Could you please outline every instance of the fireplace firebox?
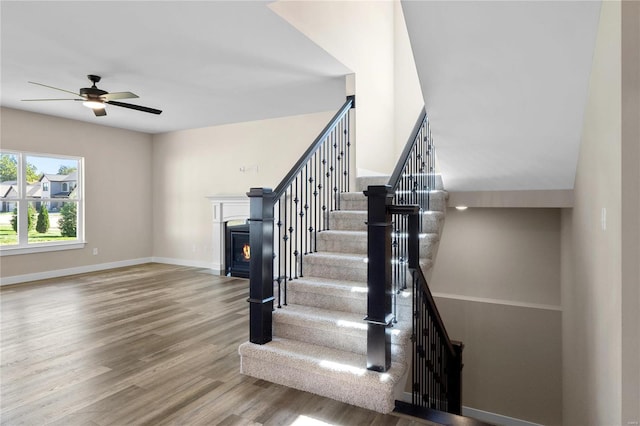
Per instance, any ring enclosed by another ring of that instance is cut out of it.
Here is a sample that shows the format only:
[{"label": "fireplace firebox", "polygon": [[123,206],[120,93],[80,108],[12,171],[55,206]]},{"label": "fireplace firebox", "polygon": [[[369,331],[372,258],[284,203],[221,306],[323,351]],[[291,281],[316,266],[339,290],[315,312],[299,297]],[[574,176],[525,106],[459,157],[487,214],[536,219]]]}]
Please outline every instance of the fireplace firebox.
[{"label": "fireplace firebox", "polygon": [[250,253],[249,224],[242,224],[238,225],[226,225],[225,249],[226,259],[225,270],[227,276],[249,278],[250,264]]}]

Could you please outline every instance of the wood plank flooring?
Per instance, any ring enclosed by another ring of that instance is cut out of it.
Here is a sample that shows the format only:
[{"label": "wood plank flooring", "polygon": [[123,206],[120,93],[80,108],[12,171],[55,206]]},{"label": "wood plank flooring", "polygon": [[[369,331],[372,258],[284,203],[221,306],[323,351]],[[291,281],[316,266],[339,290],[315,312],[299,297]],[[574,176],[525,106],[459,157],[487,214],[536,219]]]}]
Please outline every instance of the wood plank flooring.
[{"label": "wood plank flooring", "polygon": [[210,275],[207,270],[159,264],[148,264],[0,288],[0,385],[0,424],[5,425],[281,425],[414,425],[430,423],[396,414],[383,415],[314,395],[244,376],[239,373],[238,345],[248,339],[248,281]]}]

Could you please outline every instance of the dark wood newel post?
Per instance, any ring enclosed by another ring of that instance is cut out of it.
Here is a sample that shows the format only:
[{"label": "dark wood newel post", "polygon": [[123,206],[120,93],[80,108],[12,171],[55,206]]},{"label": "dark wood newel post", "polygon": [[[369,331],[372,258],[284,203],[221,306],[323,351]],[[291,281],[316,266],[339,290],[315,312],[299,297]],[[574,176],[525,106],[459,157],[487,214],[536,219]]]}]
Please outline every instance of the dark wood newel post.
[{"label": "dark wood newel post", "polygon": [[391,214],[388,209],[393,197],[390,186],[386,185],[369,186],[366,193],[368,205],[368,266],[367,281],[368,289],[367,316],[364,320],[368,322],[367,343],[367,369],[383,372],[389,369],[391,362],[391,355],[390,328],[393,320],[392,307],[391,237]]},{"label": "dark wood newel post", "polygon": [[250,289],[248,302],[250,303],[250,342],[258,344],[264,344],[272,341],[272,315],[274,298],[273,293],[273,261],[274,211],[275,195],[270,188],[251,188],[247,195],[250,199],[250,245],[251,249],[250,266]]},{"label": "dark wood newel post", "polygon": [[462,358],[462,354],[464,346],[462,342],[452,342],[453,350],[454,348],[455,355],[452,359],[451,372],[449,370],[447,387],[449,390],[448,400],[449,398],[449,412],[460,415],[462,414],[462,371],[463,367]]}]

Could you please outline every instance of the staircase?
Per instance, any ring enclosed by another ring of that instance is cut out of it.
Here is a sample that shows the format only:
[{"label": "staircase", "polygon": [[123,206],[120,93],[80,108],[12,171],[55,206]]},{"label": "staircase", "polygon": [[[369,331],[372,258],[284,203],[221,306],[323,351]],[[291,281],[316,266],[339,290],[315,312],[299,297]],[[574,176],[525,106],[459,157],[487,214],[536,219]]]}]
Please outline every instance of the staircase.
[{"label": "staircase", "polygon": [[[246,342],[239,347],[242,373],[254,377],[323,396],[382,413],[388,413],[394,409],[396,399],[402,399],[408,372],[411,368],[412,286],[396,295],[396,320],[390,332],[392,361],[389,371],[381,373],[367,369],[367,323],[363,320],[367,314],[367,199],[361,191],[372,185],[387,184],[388,177],[357,178],[356,192],[340,193],[340,209],[329,212],[329,229],[315,234],[316,251],[303,256],[304,275],[287,282],[287,304],[275,309],[273,316],[273,340],[263,345]],[[441,190],[430,192],[430,211],[422,215],[423,237],[420,241],[420,261],[422,269],[428,275],[432,267],[444,221],[447,193]]]}]

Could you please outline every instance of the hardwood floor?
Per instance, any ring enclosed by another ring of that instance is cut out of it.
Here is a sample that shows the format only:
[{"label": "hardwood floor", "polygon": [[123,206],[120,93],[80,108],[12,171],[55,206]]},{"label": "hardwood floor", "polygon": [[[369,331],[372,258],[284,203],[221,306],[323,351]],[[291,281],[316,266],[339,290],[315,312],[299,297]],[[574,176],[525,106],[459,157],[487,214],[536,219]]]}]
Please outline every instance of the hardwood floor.
[{"label": "hardwood floor", "polygon": [[149,264],[0,288],[1,339],[0,343],[1,425],[128,425],[132,424],[161,425],[175,424],[188,425],[407,425],[432,424],[395,414],[383,415],[335,401],[241,375],[239,369],[238,345],[248,339],[248,281],[210,275],[207,270],[159,264]]}]

